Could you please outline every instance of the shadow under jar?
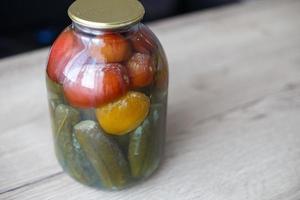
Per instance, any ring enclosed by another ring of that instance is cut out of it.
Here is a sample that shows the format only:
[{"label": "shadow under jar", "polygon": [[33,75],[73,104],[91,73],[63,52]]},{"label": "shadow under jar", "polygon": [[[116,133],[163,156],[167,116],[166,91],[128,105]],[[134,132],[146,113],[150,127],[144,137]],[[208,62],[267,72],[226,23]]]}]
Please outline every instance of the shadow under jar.
[{"label": "shadow under jar", "polygon": [[152,32],[140,22],[144,14],[144,7],[137,0],[77,0],[70,6],[68,13],[73,23],[62,32],[53,45],[48,60],[46,80],[56,155],[60,164],[69,175],[78,181],[86,185],[102,189],[117,190],[122,189],[150,176],[157,169],[162,156],[165,137],[168,87],[168,67],[165,54],[158,40]]}]

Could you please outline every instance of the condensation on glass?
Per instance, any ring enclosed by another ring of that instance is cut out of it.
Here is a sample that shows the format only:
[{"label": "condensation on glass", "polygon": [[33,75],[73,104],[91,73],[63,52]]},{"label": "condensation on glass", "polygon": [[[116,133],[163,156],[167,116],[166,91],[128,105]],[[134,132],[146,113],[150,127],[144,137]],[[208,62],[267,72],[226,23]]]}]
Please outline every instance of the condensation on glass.
[{"label": "condensation on glass", "polygon": [[[53,44],[49,57],[46,73],[46,79],[55,150],[57,158],[64,171],[76,180],[88,186],[104,189],[113,190],[123,189],[148,177],[156,170],[162,157],[165,137],[168,87],[168,67],[165,54],[158,40],[152,32],[144,25],[140,21],[144,13],[142,6],[135,0],[122,0],[122,8],[116,7],[116,0],[78,0],[69,7],[69,16],[74,22],[63,31]],[[104,16],[105,9],[110,10],[110,17]],[[116,13],[124,11],[123,15]],[[91,17],[87,11],[92,12]]]}]

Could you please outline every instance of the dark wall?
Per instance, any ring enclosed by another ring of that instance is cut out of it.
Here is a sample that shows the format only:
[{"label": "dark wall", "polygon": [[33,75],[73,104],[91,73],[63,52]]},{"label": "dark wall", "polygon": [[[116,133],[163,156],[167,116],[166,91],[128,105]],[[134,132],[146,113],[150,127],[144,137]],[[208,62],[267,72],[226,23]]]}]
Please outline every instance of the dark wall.
[{"label": "dark wall", "polygon": [[[0,0],[0,18],[5,21],[0,28],[0,57],[3,57],[46,46],[51,44],[59,32],[70,23],[70,21],[66,13],[67,9],[74,0]],[[144,21],[151,21],[184,13],[216,6],[238,1],[239,0],[141,0],[145,7],[146,11],[146,15]]]}]

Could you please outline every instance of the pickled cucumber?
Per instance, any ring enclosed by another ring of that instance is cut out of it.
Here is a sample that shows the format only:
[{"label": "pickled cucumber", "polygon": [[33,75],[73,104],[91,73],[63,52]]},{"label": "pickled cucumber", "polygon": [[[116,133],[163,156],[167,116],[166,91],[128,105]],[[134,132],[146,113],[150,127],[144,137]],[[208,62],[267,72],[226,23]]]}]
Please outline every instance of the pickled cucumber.
[{"label": "pickled cucumber", "polygon": [[96,122],[88,120],[81,122],[74,127],[75,136],[77,140],[84,152],[88,159],[89,159],[101,180],[103,187],[110,189],[119,189],[125,187],[129,180],[129,169],[128,164],[123,155],[120,149],[114,141],[113,139],[101,132],[100,128]]},{"label": "pickled cucumber", "polygon": [[141,177],[143,174],[143,167],[146,159],[147,152],[152,150],[149,147],[149,140],[151,133],[152,135],[151,131],[150,124],[148,119],[146,119],[141,126],[136,129],[132,134],[131,132],[128,154],[128,159],[130,163],[131,171],[131,175],[136,178]]},{"label": "pickled cucumber", "polygon": [[51,119],[52,121],[51,120],[52,129],[54,130],[56,129],[54,120],[55,110],[58,105],[64,103],[63,93],[63,89],[62,86],[54,82],[46,75],[46,85],[48,92],[48,102]]},{"label": "pickled cucumber", "polygon": [[143,172],[145,177],[149,176],[155,169],[158,165],[160,161],[160,159],[163,153],[163,149],[165,138],[165,131],[166,127],[165,125],[166,105],[162,104],[152,104],[150,112],[149,119],[151,126],[152,133],[148,139],[148,149],[143,167]]},{"label": "pickled cucumber", "polygon": [[130,138],[129,134],[125,134],[127,135],[116,136],[112,136],[118,145],[121,149],[125,158],[127,158],[129,144],[129,140]]},{"label": "pickled cucumber", "polygon": [[61,85],[56,83],[49,78],[47,74],[46,76],[46,84],[48,92],[51,92],[50,96],[49,94],[50,98],[51,98],[51,97],[56,95],[59,96],[63,95],[62,85],[61,87]]},{"label": "pickled cucumber", "polygon": [[128,153],[128,159],[130,163],[131,171],[132,176],[136,178],[149,176],[155,169],[159,163],[162,152],[162,148],[164,143],[165,120],[164,122],[165,114],[165,106],[162,104],[154,104],[150,106],[150,111],[149,115],[142,125],[133,132],[131,133],[130,137],[130,141]]},{"label": "pickled cucumber", "polygon": [[97,121],[96,114],[94,109],[87,109],[77,108],[80,113],[80,116],[82,120],[88,120]]},{"label": "pickled cucumber", "polygon": [[79,117],[79,112],[71,107],[61,104],[55,109],[55,120],[57,129],[56,129],[54,137],[56,142],[56,151],[59,162],[60,162],[65,170],[74,178],[79,181],[88,185],[95,185],[97,182],[97,177],[95,172],[92,166],[83,153],[80,148],[80,147],[74,138],[72,132],[72,127],[79,122],[80,118]]}]

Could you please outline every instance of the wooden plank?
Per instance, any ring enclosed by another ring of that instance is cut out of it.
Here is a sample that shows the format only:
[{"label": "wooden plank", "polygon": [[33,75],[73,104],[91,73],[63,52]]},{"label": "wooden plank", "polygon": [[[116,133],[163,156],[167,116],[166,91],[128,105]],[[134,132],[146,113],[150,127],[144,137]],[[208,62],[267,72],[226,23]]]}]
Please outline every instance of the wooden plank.
[{"label": "wooden plank", "polygon": [[[213,191],[205,192],[205,181],[211,182],[211,187],[218,186],[217,178],[211,173],[212,180],[208,177],[199,182],[203,177],[202,172],[198,166],[206,165],[211,167],[214,162],[209,163],[209,145],[200,146],[203,138],[195,137],[202,128],[198,129],[204,121],[213,121],[226,112],[235,110],[286,88],[292,87],[299,81],[300,45],[300,27],[299,14],[300,1],[283,1],[254,2],[212,11],[164,21],[151,26],[161,40],[167,51],[171,67],[170,96],[168,130],[167,157],[162,169],[151,179],[146,183],[138,187],[137,191],[147,191],[148,199],[154,194],[161,194],[162,199],[171,198],[173,194],[168,194],[163,191],[172,187],[182,192],[181,197],[189,190],[202,182],[203,187],[192,191],[189,199],[200,199],[196,195],[205,195],[206,199],[218,199]],[[61,171],[54,158],[47,109],[43,72],[45,64],[47,49],[17,57],[11,58],[0,62],[0,87],[6,89],[0,91],[1,119],[0,148],[0,191],[5,199],[44,199],[40,196],[58,199],[65,197],[62,188],[66,189],[79,199],[80,195],[92,194],[91,198],[97,192],[85,189],[72,181],[64,175],[60,175]],[[185,172],[187,158],[197,157],[192,163],[197,167],[187,173],[182,182],[175,175]],[[210,141],[208,132],[214,132],[214,130],[205,129],[208,144],[214,146],[223,145],[222,140]],[[33,185],[39,185],[36,191],[47,190],[44,194],[28,193],[24,191],[35,191]],[[119,193],[108,194],[117,199],[125,195],[126,191]],[[227,142],[235,142],[235,134],[240,134],[234,130]],[[239,130],[239,124],[235,123],[230,128]],[[219,151],[217,155],[226,157],[228,155]],[[252,166],[253,170],[263,170],[258,166]],[[294,182],[290,182],[290,187],[286,186],[287,190],[294,186]],[[265,197],[270,197],[273,193],[269,190]],[[146,197],[141,193],[133,193],[140,197]],[[207,147],[206,155],[200,152]],[[251,136],[253,130],[249,130],[247,136]],[[260,154],[259,147],[255,153]],[[209,174],[213,171],[203,171]],[[190,156],[186,158],[180,154]],[[270,174],[278,172],[272,170]],[[136,189],[131,189],[129,194]],[[266,140],[262,140],[262,146]],[[191,147],[195,147],[192,153]],[[263,186],[257,186],[259,190]],[[244,192],[239,190],[239,194]],[[285,193],[275,193],[279,195]]]},{"label": "wooden plank", "polygon": [[299,180],[300,176],[300,139],[299,135],[300,91],[300,82],[296,85],[290,86],[281,92],[248,104],[207,121],[198,122],[188,130],[179,133],[173,130],[182,128],[180,123],[176,126],[171,128],[172,132],[169,136],[166,154],[166,159],[159,171],[150,179],[144,183],[120,192],[101,192],[84,187],[65,175],[59,175],[36,184],[24,187],[16,191],[5,193],[2,197],[7,200],[14,199],[30,200],[35,199],[53,199],[57,200],[64,199],[72,200],[83,199],[95,200],[100,199],[109,199],[113,200],[130,199],[160,200],[169,199],[200,199],[231,200],[252,199],[271,200],[276,199],[299,200],[300,196]]},{"label": "wooden plank", "polygon": [[0,62],[0,87],[5,89],[0,90],[0,103],[1,107],[0,118],[1,124],[0,141],[1,139],[0,154],[1,161],[0,164],[0,193],[28,183],[33,182],[54,173],[61,171],[60,167],[56,164],[54,154],[52,147],[50,128],[47,110],[46,91],[44,81],[44,73],[47,49],[40,52],[34,52],[21,57],[11,58]]}]

